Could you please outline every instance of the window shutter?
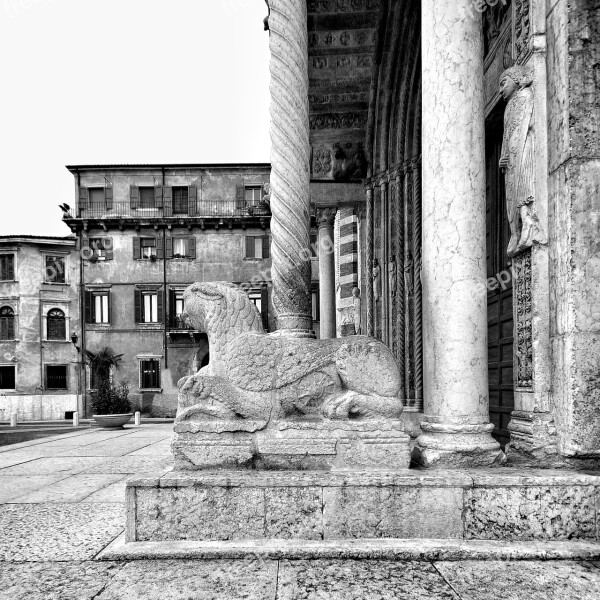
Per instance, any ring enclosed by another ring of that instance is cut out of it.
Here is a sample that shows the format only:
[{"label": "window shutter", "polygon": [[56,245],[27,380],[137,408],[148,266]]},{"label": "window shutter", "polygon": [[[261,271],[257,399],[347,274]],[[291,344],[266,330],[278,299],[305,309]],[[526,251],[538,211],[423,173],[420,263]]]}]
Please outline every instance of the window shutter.
[{"label": "window shutter", "polygon": [[269,331],[268,312],[268,289],[266,285],[261,288],[261,313],[264,331]]},{"label": "window shutter", "polygon": [[135,322],[138,323],[143,322],[142,307],[142,294],[141,290],[136,289],[134,292],[134,300]]},{"label": "window shutter", "polygon": [[157,322],[162,323],[164,319],[164,292],[162,289],[157,292]]},{"label": "window shutter", "polygon": [[254,237],[250,236],[246,236],[246,258],[254,258],[254,250],[255,248]]},{"label": "window shutter", "polygon": [[133,240],[133,256],[134,260],[140,260],[141,258],[141,239],[138,237],[134,237]]},{"label": "window shutter", "polygon": [[172,190],[172,186],[164,186],[163,190],[164,212],[165,217],[173,215]]},{"label": "window shutter", "polygon": [[105,253],[105,260],[113,260],[114,256],[113,251],[113,239],[111,238],[103,238],[103,241]]},{"label": "window shutter", "polygon": [[188,241],[188,257],[192,259],[196,259],[196,238],[194,237],[190,237]]},{"label": "window shutter", "polygon": [[81,211],[87,209],[88,201],[88,189],[80,186],[79,189],[79,210]]},{"label": "window shutter", "polygon": [[173,257],[173,238],[171,237],[167,237],[166,240],[166,249],[165,253],[167,259],[172,259]]},{"label": "window shutter", "polygon": [[137,209],[139,206],[139,187],[131,184],[130,189],[130,208],[133,209]]},{"label": "window shutter", "polygon": [[112,324],[112,297],[110,289],[107,293],[107,297],[108,315],[107,314],[108,320],[108,324]]},{"label": "window shutter", "polygon": [[15,280],[14,259],[14,255],[9,255],[7,259],[7,279],[10,280]]},{"label": "window shutter", "polygon": [[163,209],[163,190],[162,186],[155,186],[154,190],[155,202],[155,207],[159,209]]},{"label": "window shutter", "polygon": [[269,258],[270,254],[270,241],[268,236],[266,236],[262,238],[262,258],[265,259]]},{"label": "window shutter", "polygon": [[242,185],[236,187],[236,209],[239,210],[243,210],[245,207],[245,187]]},{"label": "window shutter", "polygon": [[163,238],[161,237],[156,237],[157,260],[158,259],[163,259],[164,257],[164,247]]},{"label": "window shutter", "polygon": [[3,280],[7,280],[8,278],[8,266],[9,258],[8,256],[4,256],[0,258],[0,279]]},{"label": "window shutter", "polygon": [[188,216],[193,216],[196,214],[197,200],[197,186],[188,186]]},{"label": "window shutter", "polygon": [[113,206],[113,190],[112,186],[107,186],[104,190],[104,194],[106,206],[107,210],[112,210]]},{"label": "window shutter", "polygon": [[94,297],[91,291],[85,290],[85,322],[88,324],[92,324],[94,321]]},{"label": "window shutter", "polygon": [[172,328],[176,328],[176,303],[175,290],[169,288],[168,297],[168,308],[167,308],[169,316],[169,326]]}]

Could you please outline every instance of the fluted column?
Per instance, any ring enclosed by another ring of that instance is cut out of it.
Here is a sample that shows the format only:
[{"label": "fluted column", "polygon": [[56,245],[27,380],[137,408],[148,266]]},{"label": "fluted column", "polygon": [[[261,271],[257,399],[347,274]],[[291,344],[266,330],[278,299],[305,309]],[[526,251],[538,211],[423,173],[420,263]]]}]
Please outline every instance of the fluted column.
[{"label": "fluted column", "polygon": [[334,223],[337,209],[329,208],[325,209],[319,209],[317,214],[318,228],[319,285],[320,309],[320,339],[330,339],[336,337],[336,305],[335,272],[334,233]]},{"label": "fluted column", "polygon": [[457,0],[441,3],[434,0],[423,0],[423,259],[424,389],[425,416],[416,449],[417,460],[424,466],[456,466],[489,465],[504,458],[499,446],[490,435],[493,428],[489,421],[487,360],[486,250],[483,64],[481,14],[471,9],[472,0]]},{"label": "fluted column", "polygon": [[310,243],[309,148],[307,9],[306,0],[269,0],[270,13],[268,23],[270,30],[271,70],[271,120],[270,131],[272,144],[271,159],[271,211],[273,304],[279,332],[301,336],[312,336]]}]

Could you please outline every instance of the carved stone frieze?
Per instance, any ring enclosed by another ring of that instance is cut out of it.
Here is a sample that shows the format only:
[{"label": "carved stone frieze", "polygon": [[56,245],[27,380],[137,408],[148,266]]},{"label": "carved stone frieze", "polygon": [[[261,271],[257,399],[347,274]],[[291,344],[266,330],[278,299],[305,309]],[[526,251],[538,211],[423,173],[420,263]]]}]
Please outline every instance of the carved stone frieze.
[{"label": "carved stone frieze", "polygon": [[514,34],[515,56],[517,64],[524,64],[528,59],[531,53],[529,45],[530,35],[531,30],[530,25],[530,0],[514,0],[515,4],[514,17]]},{"label": "carved stone frieze", "polygon": [[331,113],[325,114],[315,114],[310,116],[310,130],[336,129],[344,129],[365,128],[368,116],[366,111],[364,112]]},{"label": "carved stone frieze", "polygon": [[348,49],[359,48],[372,45],[374,41],[373,35],[376,30],[369,28],[367,29],[311,32],[309,36],[309,48],[311,51],[318,50],[327,50],[333,48],[346,48]]},{"label": "carved stone frieze", "polygon": [[517,367],[516,372],[516,387],[528,389],[533,388],[532,323],[532,273],[531,250],[529,249],[517,256],[513,259],[515,289],[514,293],[516,309],[516,339],[515,346]]},{"label": "carved stone frieze", "polygon": [[312,173],[314,177],[324,177],[331,173],[332,167],[332,153],[330,149],[323,148],[319,148],[314,150],[313,154]]},{"label": "carved stone frieze", "polygon": [[504,28],[511,17],[512,13],[512,0],[503,0],[503,2],[499,2],[493,6],[488,5],[486,9],[483,13],[483,21],[484,41],[485,55],[487,56],[498,40]]},{"label": "carved stone frieze", "polygon": [[336,13],[340,12],[345,13],[352,11],[356,12],[367,11],[374,11],[378,9],[380,4],[380,0],[308,0],[308,9],[309,13]]}]

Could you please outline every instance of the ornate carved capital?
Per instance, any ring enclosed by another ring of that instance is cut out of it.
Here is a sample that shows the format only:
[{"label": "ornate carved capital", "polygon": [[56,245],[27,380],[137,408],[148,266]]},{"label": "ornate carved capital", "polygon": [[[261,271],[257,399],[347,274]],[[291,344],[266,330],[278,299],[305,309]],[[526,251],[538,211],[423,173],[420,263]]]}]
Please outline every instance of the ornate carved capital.
[{"label": "ornate carved capital", "polygon": [[337,212],[337,208],[318,208],[317,211],[317,221],[319,228],[324,227],[332,227],[334,223]]}]

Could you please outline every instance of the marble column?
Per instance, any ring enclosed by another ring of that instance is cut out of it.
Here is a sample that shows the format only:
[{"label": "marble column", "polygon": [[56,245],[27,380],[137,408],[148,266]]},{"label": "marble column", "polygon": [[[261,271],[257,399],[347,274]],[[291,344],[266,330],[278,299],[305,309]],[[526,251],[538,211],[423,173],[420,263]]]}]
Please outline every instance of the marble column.
[{"label": "marble column", "polygon": [[485,466],[502,461],[504,457],[499,445],[491,436],[494,427],[489,421],[487,353],[486,255],[483,62],[481,14],[470,10],[472,0],[439,3],[434,0],[422,0],[423,48],[423,259],[424,383],[424,418],[414,455],[421,466]]},{"label": "marble column", "polygon": [[320,317],[320,339],[336,338],[336,304],[335,271],[334,232],[334,224],[337,208],[319,209],[317,215],[319,232],[318,239],[319,275]]},{"label": "marble column", "polygon": [[277,321],[277,328],[282,334],[313,338],[311,300],[310,228],[310,169],[308,83],[308,54],[307,9],[306,0],[269,0],[270,13],[268,24],[270,30],[271,70],[271,120],[270,131],[272,144],[271,159],[271,208],[273,305]]},{"label": "marble column", "polygon": [[374,324],[375,320],[374,299],[373,292],[373,280],[372,273],[373,269],[374,239],[374,218],[373,189],[370,183],[366,189],[366,263],[365,267],[366,277],[366,289],[367,293],[366,304],[366,332],[368,336],[373,336],[375,332]]}]

